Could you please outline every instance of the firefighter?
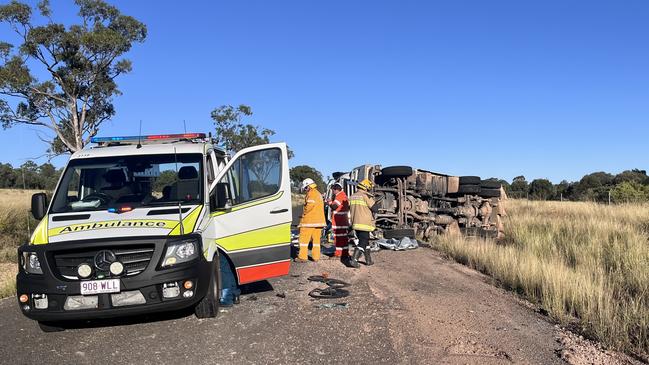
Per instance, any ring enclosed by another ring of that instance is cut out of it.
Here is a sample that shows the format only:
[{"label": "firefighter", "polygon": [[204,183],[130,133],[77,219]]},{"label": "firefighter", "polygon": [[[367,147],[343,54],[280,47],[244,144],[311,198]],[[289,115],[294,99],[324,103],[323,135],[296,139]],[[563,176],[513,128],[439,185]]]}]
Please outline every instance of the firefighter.
[{"label": "firefighter", "polygon": [[373,195],[370,191],[373,187],[373,183],[369,179],[365,179],[358,184],[358,190],[349,198],[352,229],[354,230],[358,239],[353,255],[350,261],[350,265],[355,268],[360,268],[358,260],[363,253],[365,257],[365,263],[369,266],[373,264],[368,245],[369,241],[370,233],[375,230],[375,222],[373,214],[378,211],[378,205],[375,201]]},{"label": "firefighter", "polygon": [[332,184],[333,201],[328,199],[327,203],[331,209],[332,214],[331,217],[334,245],[335,245],[335,257],[346,258],[349,256],[348,243],[349,215],[349,201],[347,196],[343,190],[342,185],[338,183]]},{"label": "firefighter", "polygon": [[297,262],[308,262],[308,249],[309,243],[312,243],[312,249],[311,256],[314,262],[320,260],[320,247],[322,230],[326,225],[324,213],[324,202],[321,193],[317,190],[317,186],[312,179],[308,178],[301,183],[302,192],[305,192],[305,202],[303,212],[299,226],[299,250]]}]

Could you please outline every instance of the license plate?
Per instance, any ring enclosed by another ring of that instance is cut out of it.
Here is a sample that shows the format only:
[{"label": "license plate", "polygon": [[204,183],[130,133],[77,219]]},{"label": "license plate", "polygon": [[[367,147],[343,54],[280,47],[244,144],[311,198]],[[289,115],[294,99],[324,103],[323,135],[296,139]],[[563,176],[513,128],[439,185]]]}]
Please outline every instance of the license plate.
[{"label": "license plate", "polygon": [[107,280],[83,281],[80,283],[81,287],[81,295],[88,295],[108,293],[116,293],[120,292],[120,279],[109,279]]}]

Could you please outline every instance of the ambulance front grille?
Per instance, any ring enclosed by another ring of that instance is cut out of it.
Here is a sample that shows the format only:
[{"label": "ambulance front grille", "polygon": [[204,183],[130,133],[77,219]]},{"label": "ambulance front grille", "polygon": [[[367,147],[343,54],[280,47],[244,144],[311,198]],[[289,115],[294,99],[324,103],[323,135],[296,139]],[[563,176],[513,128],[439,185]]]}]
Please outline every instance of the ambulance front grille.
[{"label": "ambulance front grille", "polygon": [[102,274],[106,275],[108,273],[97,273],[94,263],[94,258],[97,253],[102,250],[111,250],[116,256],[118,261],[124,265],[125,271],[124,276],[134,276],[144,271],[148,266],[154,253],[154,245],[138,245],[136,246],[131,246],[115,248],[108,247],[104,248],[95,248],[87,250],[79,249],[79,250],[60,252],[55,252],[53,256],[55,269],[63,277],[70,280],[79,280],[77,272],[78,266],[83,263],[89,264],[94,270],[94,277],[98,274]]}]

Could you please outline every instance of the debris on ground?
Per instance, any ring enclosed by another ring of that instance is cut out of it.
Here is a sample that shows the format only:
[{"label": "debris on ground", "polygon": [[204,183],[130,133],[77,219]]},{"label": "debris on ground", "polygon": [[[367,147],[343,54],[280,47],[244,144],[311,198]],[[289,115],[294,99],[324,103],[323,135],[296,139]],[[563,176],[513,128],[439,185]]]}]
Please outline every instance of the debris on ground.
[{"label": "debris on ground", "polygon": [[324,303],[316,306],[317,308],[324,309],[347,309],[349,308],[348,303]]},{"label": "debris on ground", "polygon": [[277,293],[276,296],[280,298],[285,299],[286,297],[286,293],[284,292],[280,292],[282,293]]},{"label": "debris on ground", "polygon": [[416,239],[412,239],[408,237],[405,237],[400,240],[392,238],[393,239],[381,239],[377,241],[378,244],[381,248],[386,249],[397,251],[412,249],[415,249],[419,247],[418,241]]},{"label": "debris on ground", "polygon": [[344,289],[333,287],[328,287],[326,288],[317,288],[310,291],[308,295],[316,299],[336,299],[345,297],[349,296],[349,291]]}]

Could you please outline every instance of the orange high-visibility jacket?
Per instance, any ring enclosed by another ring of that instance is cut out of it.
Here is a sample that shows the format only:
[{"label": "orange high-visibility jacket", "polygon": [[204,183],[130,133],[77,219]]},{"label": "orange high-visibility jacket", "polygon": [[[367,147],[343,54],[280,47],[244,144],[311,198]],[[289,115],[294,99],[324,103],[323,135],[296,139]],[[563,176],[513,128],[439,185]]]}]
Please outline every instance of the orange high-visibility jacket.
[{"label": "orange high-visibility jacket", "polygon": [[300,227],[324,227],[326,224],[324,213],[324,201],[319,191],[315,188],[311,188],[306,192],[304,208],[300,223]]},{"label": "orange high-visibility jacket", "polygon": [[331,219],[332,221],[332,229],[341,229],[349,227],[349,211],[350,209],[348,197],[344,191],[340,191],[334,198],[334,199],[330,204],[330,206],[333,210]]}]

